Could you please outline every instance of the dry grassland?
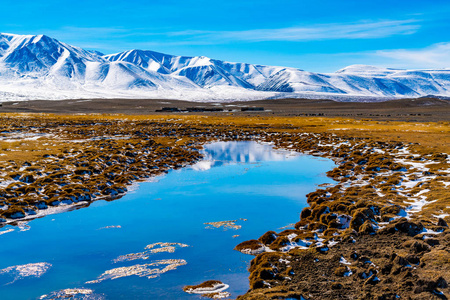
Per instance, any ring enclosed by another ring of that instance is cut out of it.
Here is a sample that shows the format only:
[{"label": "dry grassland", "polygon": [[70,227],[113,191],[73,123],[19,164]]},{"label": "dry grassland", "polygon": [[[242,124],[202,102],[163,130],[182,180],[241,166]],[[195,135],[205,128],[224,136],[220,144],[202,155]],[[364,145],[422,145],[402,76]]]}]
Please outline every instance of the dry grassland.
[{"label": "dry grassland", "polygon": [[237,245],[236,250],[256,255],[250,267],[250,291],[239,299],[278,299],[282,298],[311,299],[445,299],[450,293],[447,283],[450,279],[450,231],[447,224],[450,220],[450,122],[423,122],[419,123],[345,118],[217,115],[62,115],[40,114],[1,114],[0,119],[0,207],[0,220],[7,223],[40,216],[49,206],[88,204],[95,199],[120,197],[132,182],[193,163],[202,158],[198,150],[202,144],[214,140],[253,140],[271,142],[276,146],[333,159],[337,167],[327,173],[338,184],[320,189],[307,195],[309,206],[303,210],[299,220],[287,220],[287,224],[298,221],[294,228],[278,232],[269,232],[259,238]]}]

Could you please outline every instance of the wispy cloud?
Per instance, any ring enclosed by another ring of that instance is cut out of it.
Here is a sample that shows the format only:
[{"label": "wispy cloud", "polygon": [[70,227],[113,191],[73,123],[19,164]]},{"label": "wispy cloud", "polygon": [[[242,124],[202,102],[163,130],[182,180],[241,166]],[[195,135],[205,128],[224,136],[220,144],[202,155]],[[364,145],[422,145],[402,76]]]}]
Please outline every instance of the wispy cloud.
[{"label": "wispy cloud", "polygon": [[[357,52],[325,53],[317,53],[305,54],[292,58],[292,62],[286,64],[295,65],[295,58],[303,63],[299,67],[307,70],[323,72],[333,72],[349,65],[358,64],[371,65],[381,67],[404,69],[437,69],[450,68],[450,42],[433,44],[420,49],[393,49],[373,50]],[[321,64],[316,63],[321,61]]]},{"label": "wispy cloud", "polygon": [[397,65],[410,66],[414,66],[418,68],[450,68],[450,42],[446,42],[444,43],[438,43],[422,49],[417,49],[413,50],[407,49],[384,50],[376,51],[375,55],[389,59],[390,59]]},{"label": "wispy cloud", "polygon": [[388,37],[398,35],[405,35],[414,34],[420,27],[419,21],[414,19],[407,20],[364,21],[354,23],[341,23],[319,24],[307,26],[267,29],[259,29],[235,31],[213,31],[191,30],[171,32],[167,33],[167,36],[175,37],[188,40],[192,42],[211,43],[223,43],[237,41],[253,42],[272,41],[301,41],[324,40],[347,39],[372,39]]},{"label": "wispy cloud", "polygon": [[45,33],[62,40],[75,41],[80,45],[101,43],[106,46],[106,42],[115,43],[125,43],[129,40],[138,45],[144,46],[171,45],[171,46],[224,44],[236,42],[243,43],[249,43],[271,41],[289,41],[296,42],[322,40],[355,39],[373,39],[389,37],[399,35],[408,35],[413,34],[421,28],[420,21],[416,19],[401,20],[363,21],[351,23],[312,24],[307,26],[295,26],[283,28],[259,29],[228,31],[192,30],[175,31],[167,28],[156,28],[150,29],[140,28],[132,30],[123,28],[85,27],[65,27],[55,30],[46,30]]},{"label": "wispy cloud", "polygon": [[44,34],[57,39],[60,41],[76,46],[88,49],[92,49],[104,51],[109,50],[113,51],[117,50],[117,42],[127,37],[130,33],[128,29],[117,27],[86,27],[66,26],[56,29],[38,29],[31,32],[17,32],[24,34]]}]

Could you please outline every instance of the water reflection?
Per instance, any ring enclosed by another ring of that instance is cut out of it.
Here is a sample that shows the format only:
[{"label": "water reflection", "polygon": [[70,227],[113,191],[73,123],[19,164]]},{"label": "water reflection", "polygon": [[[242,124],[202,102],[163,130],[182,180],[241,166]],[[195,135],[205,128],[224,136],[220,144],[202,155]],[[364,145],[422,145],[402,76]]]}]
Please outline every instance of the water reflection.
[{"label": "water reflection", "polygon": [[277,151],[273,149],[273,145],[266,144],[262,144],[252,141],[240,141],[238,142],[217,142],[205,145],[203,151],[204,159],[192,166],[192,169],[199,171],[205,171],[214,166],[220,166],[224,164],[237,163],[251,163],[265,161],[283,161],[292,159],[299,154],[295,152],[283,150],[284,151]]},{"label": "water reflection", "polygon": [[[72,299],[106,299],[110,300],[135,299],[162,299],[195,300],[201,297],[185,293],[181,287],[188,285],[195,285],[210,279],[218,280],[230,286],[227,291],[235,298],[249,290],[248,265],[252,257],[233,250],[236,245],[298,220],[300,212],[307,204],[305,195],[315,190],[318,184],[334,182],[324,174],[334,166],[332,161],[286,151],[274,150],[271,145],[248,142],[221,142],[204,146],[205,159],[195,166],[199,171],[202,164],[211,169],[201,172],[186,168],[171,172],[151,182],[140,183],[138,189],[115,201],[95,201],[88,207],[30,221],[31,228],[20,230],[9,225],[0,232],[0,300],[33,299],[45,295],[42,299],[50,299],[68,297]],[[20,279],[6,285],[20,274]],[[35,273],[40,276],[24,276]]]}]

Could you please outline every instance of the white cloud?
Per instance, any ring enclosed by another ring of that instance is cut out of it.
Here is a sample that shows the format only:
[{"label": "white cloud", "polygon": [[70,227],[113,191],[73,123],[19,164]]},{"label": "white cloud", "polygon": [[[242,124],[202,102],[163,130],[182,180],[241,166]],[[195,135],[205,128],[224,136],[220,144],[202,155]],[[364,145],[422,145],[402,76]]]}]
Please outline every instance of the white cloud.
[{"label": "white cloud", "polygon": [[203,42],[207,41],[211,43],[239,41],[255,42],[266,41],[301,41],[322,40],[345,39],[367,39],[382,38],[397,35],[405,35],[414,34],[420,27],[417,20],[409,20],[365,21],[354,23],[341,23],[319,24],[308,26],[304,26],[270,29],[260,29],[237,31],[210,31],[192,30],[172,32],[168,33],[169,36],[188,39],[192,42]]},{"label": "white cloud", "polygon": [[401,20],[363,21],[351,23],[312,24],[307,26],[296,26],[284,28],[260,29],[227,31],[194,30],[170,31],[165,28],[138,28],[133,30],[121,27],[80,27],[68,26],[57,29],[44,29],[32,31],[25,34],[46,34],[62,41],[82,47],[110,52],[138,47],[143,48],[163,46],[207,45],[237,42],[289,41],[337,40],[342,39],[373,39],[393,36],[414,34],[420,27],[420,20],[414,19]]},{"label": "white cloud", "polygon": [[450,42],[446,42],[444,43],[438,43],[422,49],[416,49],[412,50],[408,49],[382,50],[376,51],[375,54],[377,56],[389,59],[396,65],[399,65],[404,67],[425,68],[450,68]]}]

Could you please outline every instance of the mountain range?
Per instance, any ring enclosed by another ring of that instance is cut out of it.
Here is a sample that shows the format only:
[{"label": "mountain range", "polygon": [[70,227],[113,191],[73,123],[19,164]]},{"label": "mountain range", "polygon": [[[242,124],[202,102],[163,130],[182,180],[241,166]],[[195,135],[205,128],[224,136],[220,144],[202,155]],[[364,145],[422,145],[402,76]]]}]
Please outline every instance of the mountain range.
[{"label": "mountain range", "polygon": [[190,57],[169,55],[145,50],[132,50],[108,55],[72,46],[45,35],[18,35],[0,33],[0,101],[42,99],[105,98],[164,98],[190,100],[243,100],[283,98],[289,97],[326,98],[344,101],[360,101],[433,95],[438,96],[450,96],[450,69],[424,70],[403,70],[360,65],[353,65],[332,73],[313,73],[294,68],[227,62],[202,56]]}]

